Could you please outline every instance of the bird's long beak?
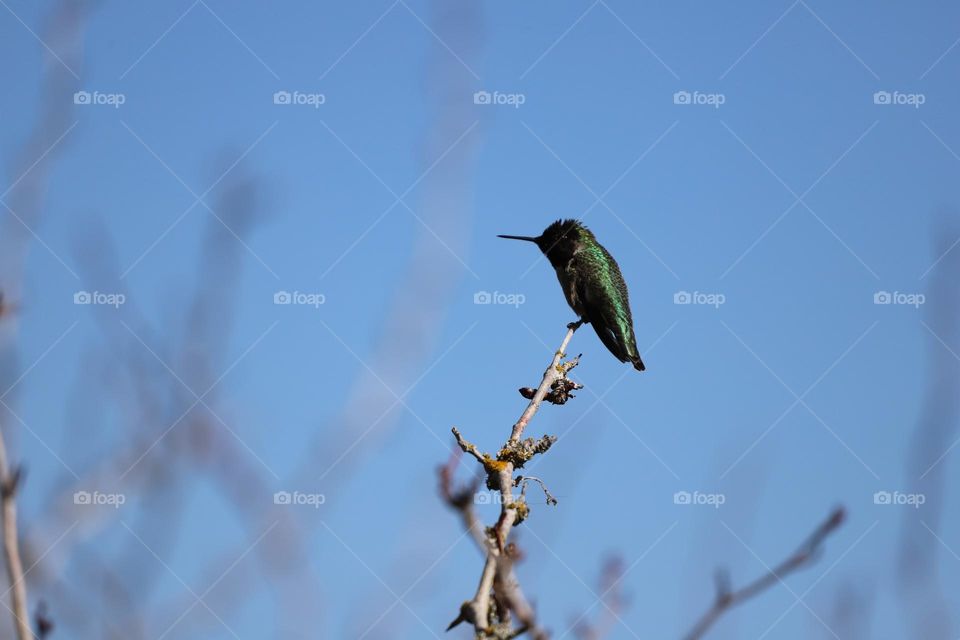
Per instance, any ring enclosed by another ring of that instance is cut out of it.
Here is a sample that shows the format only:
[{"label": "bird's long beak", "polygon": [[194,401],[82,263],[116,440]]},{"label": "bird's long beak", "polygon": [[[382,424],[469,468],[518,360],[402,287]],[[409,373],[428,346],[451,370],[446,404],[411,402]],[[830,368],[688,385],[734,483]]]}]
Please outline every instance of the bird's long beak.
[{"label": "bird's long beak", "polygon": [[524,236],[506,235],[498,235],[499,238],[512,239],[527,241],[538,243],[539,238],[537,237]]}]

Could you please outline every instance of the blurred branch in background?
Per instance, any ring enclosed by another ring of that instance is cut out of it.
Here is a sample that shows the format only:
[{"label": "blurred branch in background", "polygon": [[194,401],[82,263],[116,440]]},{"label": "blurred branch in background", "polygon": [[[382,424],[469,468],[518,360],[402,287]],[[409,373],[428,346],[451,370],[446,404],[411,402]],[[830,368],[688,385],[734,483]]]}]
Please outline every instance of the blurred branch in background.
[{"label": "blurred branch in background", "polygon": [[4,554],[7,571],[11,604],[10,610],[13,617],[18,640],[27,640],[32,638],[29,621],[26,586],[22,560],[20,555],[16,503],[15,498],[23,476],[21,467],[11,467],[8,463],[6,448],[2,434],[0,434],[0,502],[2,502],[2,530]]},{"label": "blurred branch in background", "polygon": [[867,640],[874,637],[870,632],[870,625],[872,606],[872,597],[864,591],[862,584],[866,581],[859,580],[854,583],[841,586],[833,598],[833,606],[830,614],[828,627],[824,631],[824,638],[834,638],[838,636],[844,640]]},{"label": "blurred branch in background", "polygon": [[472,481],[461,487],[455,487],[453,477],[462,455],[461,450],[455,449],[451,454],[449,462],[438,469],[440,494],[446,505],[458,513],[462,518],[464,527],[471,535],[476,544],[479,551],[485,556],[487,551],[486,535],[483,525],[476,514],[475,505],[476,494],[483,480],[482,476],[476,476]]},{"label": "blurred branch in background", "polygon": [[[24,300],[23,284],[24,266],[30,245],[38,241],[55,259],[60,260],[38,236],[46,193],[53,166],[60,157],[77,122],[71,122],[72,97],[78,86],[77,71],[82,61],[82,36],[86,23],[88,4],[80,0],[63,0],[55,3],[42,31],[42,41],[45,47],[40,84],[39,115],[9,170],[10,182],[0,196],[2,219],[0,226],[0,369],[0,387],[3,391],[0,403],[0,489],[2,493],[3,537],[6,565],[12,604],[12,624],[20,640],[32,638],[27,591],[27,574],[24,570],[17,522],[16,495],[22,484],[22,467],[9,464],[7,448],[14,447],[14,431],[9,425],[22,423],[11,405],[17,404],[14,389],[21,376],[17,341],[17,322],[10,312]],[[44,610],[37,609],[38,634],[42,639],[52,625]]]},{"label": "blurred branch in background", "polygon": [[[406,191],[397,190],[397,200],[383,215],[407,216],[417,233],[412,243],[412,254],[406,270],[398,266],[400,284],[372,340],[372,353],[356,355],[364,361],[339,413],[328,424],[314,430],[317,434],[282,485],[289,487],[316,487],[319,481],[328,496],[362,469],[363,456],[380,445],[407,409],[406,396],[472,330],[471,326],[437,356],[444,317],[452,296],[463,275],[471,225],[471,165],[476,154],[478,139],[472,108],[462,97],[473,93],[472,79],[462,61],[474,62],[480,48],[481,6],[470,3],[433,3],[432,31],[444,41],[457,42],[459,59],[441,47],[432,51],[426,82],[436,113],[422,151],[422,172]],[[289,521],[291,510],[259,509],[247,498],[247,518],[282,522],[269,537],[281,543],[291,535],[286,529],[296,526],[302,534],[319,530],[319,515],[314,511],[297,513],[295,522]],[[285,629],[316,629],[319,597],[307,588],[277,599],[281,606],[292,610],[289,616],[278,615]],[[364,163],[366,159],[352,158],[351,141],[342,139],[333,125],[328,125],[330,152],[342,152],[345,157]],[[309,565],[298,555],[301,548],[296,542],[284,550],[287,570],[304,572]],[[257,579],[238,567],[231,576],[231,588]],[[327,270],[345,269],[347,254],[329,256],[331,265]],[[236,594],[216,604],[227,610],[243,606]],[[225,551],[224,563],[243,553],[245,545]],[[420,207],[410,207],[405,200],[416,188]],[[212,581],[218,578],[221,562],[206,569]],[[339,342],[339,328],[320,324]],[[321,573],[304,577],[319,583],[330,577]],[[224,472],[236,471],[224,456]],[[313,618],[307,625],[295,623],[306,615]],[[249,490],[240,485],[236,491],[238,497]],[[438,439],[438,446],[449,446]],[[371,175],[373,183],[381,178]]]},{"label": "blurred branch in background", "polygon": [[[235,171],[222,182],[201,243],[197,282],[193,292],[176,286],[163,326],[177,329],[157,330],[140,311],[131,296],[121,310],[94,310],[114,372],[109,387],[93,394],[115,400],[125,428],[120,438],[103,431],[100,436],[114,441],[114,450],[95,459],[78,480],[69,482],[53,500],[36,538],[48,538],[80,519],[79,535],[57,546],[60,557],[75,548],[85,570],[104,575],[97,583],[109,586],[109,593],[61,593],[62,600],[73,604],[69,623],[83,627],[90,624],[81,604],[102,606],[105,600],[118,610],[106,619],[117,625],[109,637],[128,637],[152,617],[188,627],[192,621],[180,619],[199,606],[215,615],[204,619],[218,626],[256,593],[267,587],[276,593],[278,636],[293,628],[309,628],[316,623],[319,581],[307,568],[307,544],[293,512],[273,504],[274,473],[246,444],[218,384],[251,348],[230,362],[227,347],[237,315],[244,244],[262,210],[262,181]],[[177,532],[191,497],[205,482],[233,509],[245,532],[242,544],[196,569],[200,584],[222,585],[199,601],[192,591],[160,605],[151,599],[159,580],[165,577],[165,565],[154,560],[173,557],[181,540]],[[106,230],[94,224],[77,245],[86,249],[77,258],[88,281],[121,284],[119,265]],[[141,506],[134,522],[120,522],[117,509],[93,510],[72,505],[72,493],[96,488],[117,492]],[[98,558],[105,548],[81,543],[96,540],[121,524],[126,530],[122,545],[110,545],[111,557]],[[249,552],[260,559],[260,572],[236,561]],[[53,571],[51,587],[67,588]],[[252,345],[265,338],[273,327],[265,327]]]},{"label": "blurred branch in background", "polygon": [[935,640],[948,640],[956,637],[949,605],[939,584],[938,559],[942,555],[941,524],[944,507],[946,457],[956,445],[956,436],[960,421],[960,336],[960,296],[956,290],[960,277],[960,251],[955,247],[960,230],[956,215],[945,215],[934,235],[933,250],[936,262],[931,272],[923,325],[929,335],[927,389],[906,462],[906,474],[911,486],[910,492],[924,496],[925,501],[918,509],[903,510],[897,573],[897,583],[906,620],[912,621],[911,636]]},{"label": "blurred branch in background", "polygon": [[627,607],[627,599],[622,590],[622,581],[625,575],[626,568],[623,559],[618,556],[612,556],[606,560],[602,568],[598,585],[600,600],[597,604],[602,604],[602,609],[594,622],[586,621],[591,609],[586,610],[570,626],[573,630],[574,636],[579,640],[602,640],[610,636],[620,617]]},{"label": "blurred branch in background", "polygon": [[731,587],[729,577],[725,572],[718,572],[716,584],[716,597],[713,605],[700,618],[683,640],[697,640],[704,637],[707,632],[725,612],[779,583],[790,573],[817,559],[821,551],[825,539],[841,525],[845,518],[844,508],[836,508],[793,554],[763,575],[745,586],[735,590]]},{"label": "blurred branch in background", "polygon": [[[101,435],[114,445],[80,468],[79,478],[66,477],[37,522],[31,524],[31,553],[38,555],[57,543],[35,576],[57,605],[58,625],[82,637],[149,638],[155,626],[166,631],[198,624],[185,617],[193,610],[207,610],[204,620],[218,629],[238,613],[258,590],[275,590],[277,637],[318,628],[321,574],[309,569],[307,532],[317,530],[316,514],[277,508],[271,501],[276,475],[244,445],[216,386],[234,364],[224,360],[237,312],[243,245],[255,222],[262,184],[251,178],[233,177],[223,182],[201,246],[196,290],[185,300],[178,296],[166,302],[161,326],[149,321],[130,294],[118,317],[90,309],[110,349],[90,349],[86,369],[101,361],[104,377],[80,375],[77,397],[104,398],[115,404],[125,430],[118,436],[103,422],[103,403],[93,402],[88,438]],[[407,215],[418,230],[409,270],[400,280],[417,289],[400,288],[369,362],[376,375],[360,374],[335,426],[322,430],[287,486],[314,486],[320,469],[329,484],[341,482],[360,469],[354,455],[375,446],[404,409],[404,400],[388,393],[378,378],[405,395],[439,361],[426,362],[436,346],[446,307],[463,270],[469,229],[471,163],[476,145],[476,119],[462,96],[472,94],[472,79],[458,60],[442,50],[432,65],[428,87],[435,92],[438,116],[424,149],[423,172],[407,191],[419,189],[421,206],[415,211],[398,197],[395,215]],[[209,594],[188,592],[157,604],[158,585],[182,540],[178,535],[192,491],[207,482],[235,511],[246,532],[241,542],[192,571],[191,583],[219,586]],[[118,258],[103,225],[92,224],[83,235],[77,258],[85,282],[109,283],[126,292]],[[478,45],[478,7],[437,3],[435,32],[458,43],[461,59],[472,60]],[[120,523],[116,510],[79,509],[72,501],[73,492],[96,488],[120,492],[139,506],[134,521]],[[86,578],[75,583],[103,585],[101,589],[79,589],[61,580],[68,567]],[[237,561],[250,551],[261,558],[259,570]],[[92,544],[120,529],[122,545]],[[75,534],[62,541],[58,537],[76,524]],[[69,429],[64,437],[75,440],[82,429]],[[111,612],[95,618],[87,614],[92,609]],[[341,144],[331,135],[331,148]],[[68,96],[56,104],[72,104]]]},{"label": "blurred branch in background", "polygon": [[[83,48],[82,43],[89,5],[81,0],[61,0],[56,2],[41,34],[45,46],[37,113],[37,119],[9,169],[9,183],[0,196],[0,209],[4,214],[0,219],[0,288],[9,299],[20,302],[25,259],[31,245],[39,244],[57,260],[62,262],[39,237],[45,200],[53,167],[67,147],[78,123],[73,117],[73,94],[80,87],[76,70],[81,68]],[[10,364],[4,356],[2,376],[7,376]]]},{"label": "blurred branch in background", "polygon": [[[225,179],[201,243],[196,290],[186,296],[171,282],[174,298],[166,302],[161,323],[151,322],[132,296],[113,315],[89,307],[109,349],[85,346],[73,398],[81,411],[73,413],[59,450],[72,452],[61,478],[20,541],[25,563],[36,568],[27,572],[34,591],[48,595],[59,628],[78,637],[143,638],[195,624],[187,617],[193,609],[207,610],[206,621],[220,630],[260,590],[275,591],[277,637],[291,637],[295,630],[317,629],[320,576],[310,570],[305,530],[316,530],[314,514],[296,514],[271,503],[276,475],[242,442],[217,385],[235,364],[225,360],[237,310],[244,241],[256,222],[262,183],[252,178]],[[409,268],[400,280],[418,289],[400,288],[370,359],[377,376],[360,375],[335,427],[323,431],[293,477],[304,486],[315,485],[318,466],[332,472],[330,482],[341,481],[359,468],[351,455],[374,446],[403,410],[404,400],[385,393],[378,377],[405,394],[431,370],[445,310],[464,269],[470,227],[470,186],[478,123],[468,100],[475,76],[465,65],[475,59],[479,44],[480,7],[436,2],[431,34],[458,43],[459,58],[437,45],[425,85],[433,94],[437,113],[423,149],[422,172],[391,208],[418,229]],[[1,199],[5,214],[0,229],[0,287],[10,308],[24,300],[22,281],[27,253],[42,245],[80,284],[110,283],[127,294],[120,263],[106,228],[94,219],[78,241],[77,273],[42,240],[41,222],[49,176],[79,123],[73,116],[73,94],[78,90],[87,3],[65,0],[56,4],[39,38],[47,50],[36,122],[11,168],[11,183]],[[245,532],[240,543],[191,571],[190,583],[219,586],[213,592],[187,593],[157,604],[160,582],[169,578],[169,562],[183,542],[181,533],[191,495],[206,483],[234,510]],[[0,325],[0,387],[8,390],[21,374],[13,322]],[[120,517],[116,509],[96,509],[75,504],[73,494],[97,490],[118,494],[138,506]],[[11,449],[14,396],[8,395],[0,425]],[[37,634],[47,634],[53,623],[46,609],[36,611]],[[238,561],[249,553],[260,557],[259,569]],[[421,206],[412,209],[405,200],[416,188]],[[14,507],[12,490],[4,509]],[[11,579],[25,591],[26,581]]]},{"label": "blurred branch in background", "polygon": [[[438,0],[432,3],[432,29],[443,42],[457,42],[458,58],[442,47],[431,48],[424,85],[434,114],[420,155],[422,172],[406,190],[398,189],[404,185],[388,185],[397,201],[383,214],[406,217],[415,231],[409,264],[392,268],[398,273],[398,286],[371,341],[373,346],[369,354],[362,354],[361,373],[348,391],[342,411],[330,421],[330,428],[318,428],[314,444],[306,449],[290,484],[295,487],[316,484],[318,474],[329,494],[356,472],[364,455],[380,445],[408,408],[406,397],[473,328],[469,328],[437,356],[437,347],[451,298],[466,272],[477,278],[465,261],[472,222],[472,165],[477,153],[479,138],[473,105],[463,97],[472,95],[474,78],[464,66],[477,58],[481,42],[482,5],[475,3],[446,3]],[[335,260],[328,271],[349,269],[340,259],[349,259],[349,251]],[[417,205],[406,204],[409,192],[417,193]],[[330,144],[342,146],[335,131],[331,130]],[[326,327],[339,342],[338,327]],[[448,446],[446,440],[433,433],[440,446]],[[351,149],[341,150],[350,160]],[[370,175],[375,184],[380,176]]]}]

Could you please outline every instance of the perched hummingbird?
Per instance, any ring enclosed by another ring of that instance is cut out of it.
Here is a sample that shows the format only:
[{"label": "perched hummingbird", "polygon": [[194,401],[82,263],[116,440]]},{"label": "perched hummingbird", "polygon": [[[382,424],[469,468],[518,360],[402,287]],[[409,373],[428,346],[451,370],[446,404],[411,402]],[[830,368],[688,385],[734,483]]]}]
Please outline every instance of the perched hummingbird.
[{"label": "perched hummingbird", "polygon": [[637,371],[646,370],[636,345],[627,288],[617,263],[612,256],[596,239],[593,233],[575,219],[555,221],[538,237],[503,235],[497,237],[534,242],[546,256],[555,270],[568,304],[583,322],[590,323],[607,349],[622,362],[630,361]]}]

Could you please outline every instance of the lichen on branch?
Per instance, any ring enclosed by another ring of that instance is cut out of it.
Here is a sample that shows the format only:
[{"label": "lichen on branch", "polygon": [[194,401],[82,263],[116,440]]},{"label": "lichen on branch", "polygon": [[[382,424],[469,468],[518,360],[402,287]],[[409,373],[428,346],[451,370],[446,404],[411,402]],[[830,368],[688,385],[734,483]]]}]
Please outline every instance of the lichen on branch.
[{"label": "lichen on branch", "polygon": [[[566,349],[580,323],[572,323],[545,371],[538,388],[520,388],[520,394],[530,401],[511,430],[510,436],[494,456],[482,451],[466,439],[456,427],[451,430],[461,451],[471,456],[482,466],[488,488],[498,492],[501,511],[496,524],[481,531],[472,501],[466,500],[463,493],[452,490],[450,465],[441,469],[441,492],[448,504],[459,512],[486,557],[476,592],[472,599],[464,602],[448,630],[464,622],[472,624],[477,639],[502,640],[527,634],[536,640],[546,640],[548,634],[537,622],[535,612],[523,593],[513,565],[520,555],[515,544],[507,542],[512,528],[530,516],[530,508],[525,496],[529,481],[538,482],[546,497],[547,503],[556,506],[557,502],[541,478],[517,476],[513,473],[537,455],[545,454],[558,439],[553,435],[523,438],[523,433],[543,402],[562,405],[574,396],[571,392],[583,387],[566,376],[578,365],[580,355],[564,362]],[[519,494],[514,494],[514,488],[520,488]]]}]

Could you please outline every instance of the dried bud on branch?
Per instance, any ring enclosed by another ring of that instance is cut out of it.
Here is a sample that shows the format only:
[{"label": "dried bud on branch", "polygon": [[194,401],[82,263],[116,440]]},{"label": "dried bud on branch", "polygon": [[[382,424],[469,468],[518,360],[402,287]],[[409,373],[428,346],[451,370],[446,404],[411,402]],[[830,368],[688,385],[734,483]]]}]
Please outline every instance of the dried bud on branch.
[{"label": "dried bud on branch", "polygon": [[[486,556],[477,591],[472,600],[463,603],[457,616],[451,623],[448,630],[463,622],[472,624],[477,638],[503,640],[527,634],[536,640],[546,640],[547,634],[537,623],[534,610],[523,594],[513,566],[521,556],[519,549],[508,539],[511,529],[531,515],[525,492],[530,480],[540,484],[548,504],[555,505],[557,501],[539,478],[518,476],[514,479],[513,473],[536,455],[545,453],[557,440],[556,436],[545,435],[539,438],[523,438],[523,432],[543,401],[561,405],[573,396],[572,391],[583,387],[568,379],[567,374],[578,364],[579,356],[563,363],[564,351],[580,323],[569,325],[566,336],[546,370],[537,389],[521,389],[521,394],[531,402],[513,427],[509,438],[494,457],[481,451],[463,437],[455,426],[452,432],[460,449],[478,461],[484,469],[487,487],[500,493],[501,512],[495,526],[478,532],[479,527],[471,501],[451,489],[452,463],[440,469],[441,492],[448,504],[460,513]],[[512,490],[518,487],[521,492],[515,497]]]}]

